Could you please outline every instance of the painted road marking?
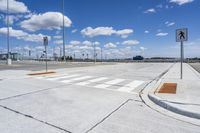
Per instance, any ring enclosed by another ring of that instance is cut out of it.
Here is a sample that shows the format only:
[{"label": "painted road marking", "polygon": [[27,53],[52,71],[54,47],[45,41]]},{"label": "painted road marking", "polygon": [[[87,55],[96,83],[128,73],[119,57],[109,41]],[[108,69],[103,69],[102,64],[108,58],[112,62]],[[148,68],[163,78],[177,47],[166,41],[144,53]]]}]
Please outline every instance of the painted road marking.
[{"label": "painted road marking", "polygon": [[66,80],[60,81],[64,83],[69,83],[75,81],[87,79],[92,78],[92,76],[85,76],[76,78],[72,79]]},{"label": "painted road marking", "polygon": [[101,77],[99,78],[98,78],[90,80],[83,82],[77,83],[76,85],[84,86],[89,84],[92,83],[98,82],[101,81],[108,79],[107,77]]},{"label": "painted road marking", "polygon": [[71,78],[76,77],[81,75],[77,74],[74,74],[72,75],[63,76],[59,77],[51,78],[47,78],[47,80],[51,80],[51,81],[63,79]]},{"label": "painted road marking", "polygon": [[118,89],[118,91],[127,92],[131,92],[132,91],[139,86],[145,82],[143,81],[136,80],[134,81],[133,81],[130,83]]},{"label": "painted road marking", "polygon": [[104,89],[116,84],[117,84],[124,81],[126,79],[115,79],[110,81],[109,81],[102,84],[96,85],[95,88],[99,88]]},{"label": "painted road marking", "polygon": [[99,78],[94,79],[88,81],[91,82],[93,82],[91,83],[102,81],[108,79],[107,77],[101,77]]}]

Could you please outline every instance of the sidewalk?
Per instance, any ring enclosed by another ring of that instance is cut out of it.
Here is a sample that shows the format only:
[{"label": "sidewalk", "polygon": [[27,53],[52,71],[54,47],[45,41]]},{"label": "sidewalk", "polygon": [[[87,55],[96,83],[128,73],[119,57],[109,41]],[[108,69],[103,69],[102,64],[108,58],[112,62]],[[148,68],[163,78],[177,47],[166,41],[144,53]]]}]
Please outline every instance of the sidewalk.
[{"label": "sidewalk", "polygon": [[183,66],[183,78],[181,81],[180,76],[180,63],[176,63],[160,80],[159,82],[160,86],[163,83],[177,83],[177,87],[176,94],[158,93],[154,91],[149,93],[148,96],[153,102],[169,110],[179,114],[198,119],[200,119],[200,74],[189,65],[184,63]]}]

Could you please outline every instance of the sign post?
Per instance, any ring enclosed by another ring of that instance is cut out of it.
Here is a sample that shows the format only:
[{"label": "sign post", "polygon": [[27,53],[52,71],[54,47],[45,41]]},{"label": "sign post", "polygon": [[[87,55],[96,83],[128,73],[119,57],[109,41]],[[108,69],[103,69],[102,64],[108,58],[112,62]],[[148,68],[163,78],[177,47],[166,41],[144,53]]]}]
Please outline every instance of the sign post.
[{"label": "sign post", "polygon": [[184,53],[184,49],[183,42],[188,40],[188,29],[187,28],[183,28],[181,29],[177,29],[176,32],[176,42],[181,42],[181,47],[180,51],[181,55],[181,62],[180,77],[182,80],[183,76],[183,67]]},{"label": "sign post", "polygon": [[45,47],[45,51],[43,52],[45,52],[46,62],[46,73],[48,71],[47,62],[47,49],[48,41],[48,37],[43,37],[43,42]]}]

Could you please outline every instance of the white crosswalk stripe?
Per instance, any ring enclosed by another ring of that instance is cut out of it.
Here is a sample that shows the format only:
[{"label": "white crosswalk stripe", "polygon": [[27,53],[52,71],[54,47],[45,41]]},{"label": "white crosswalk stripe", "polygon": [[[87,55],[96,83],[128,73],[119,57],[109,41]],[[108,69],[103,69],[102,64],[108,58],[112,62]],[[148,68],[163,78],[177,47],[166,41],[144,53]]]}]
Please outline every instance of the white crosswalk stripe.
[{"label": "white crosswalk stripe", "polygon": [[98,82],[108,79],[107,77],[99,77],[101,78],[97,78],[90,80],[78,83],[76,85],[84,86],[89,84]]},{"label": "white crosswalk stripe", "polygon": [[125,79],[116,79],[109,81],[102,84],[96,85],[95,88],[99,88],[103,89],[107,88],[111,86],[119,83],[125,81]]},{"label": "white crosswalk stripe", "polygon": [[129,79],[121,79],[119,78],[115,79],[111,79],[107,77],[103,77],[87,76],[82,76],[79,74],[61,74],[59,75],[53,75],[49,77],[43,76],[39,77],[35,77],[35,78],[40,79],[44,79],[52,81],[56,81],[64,83],[74,83],[75,85],[84,86],[92,87],[101,89],[105,89],[110,90],[123,92],[130,93],[135,93],[135,94],[137,93],[132,91],[141,85],[145,83],[145,81],[137,80],[131,81],[131,83]]},{"label": "white crosswalk stripe", "polygon": [[66,80],[62,80],[61,82],[65,83],[69,83],[75,81],[88,79],[93,77],[91,76],[82,76],[84,77],[80,77],[72,79]]},{"label": "white crosswalk stripe", "polygon": [[99,77],[101,78],[98,78],[94,79],[88,81],[90,82],[97,82],[102,81],[108,79],[107,77]]},{"label": "white crosswalk stripe", "polygon": [[136,80],[134,81],[133,81],[130,83],[118,89],[118,91],[129,92],[133,91],[133,90],[144,83],[144,81],[140,81]]}]

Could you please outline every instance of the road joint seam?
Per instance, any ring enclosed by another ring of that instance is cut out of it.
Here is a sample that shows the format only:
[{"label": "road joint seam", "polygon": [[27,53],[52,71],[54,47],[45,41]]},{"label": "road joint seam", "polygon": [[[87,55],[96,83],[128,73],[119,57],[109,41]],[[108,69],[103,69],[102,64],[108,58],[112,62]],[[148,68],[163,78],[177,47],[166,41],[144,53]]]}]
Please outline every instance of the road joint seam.
[{"label": "road joint seam", "polygon": [[50,123],[36,118],[30,115],[25,114],[10,108],[2,105],[0,105],[0,107],[4,108],[5,109],[20,115],[24,116],[24,117],[32,119],[47,125],[55,128],[66,132],[68,133],[72,133],[72,132],[60,127]]},{"label": "road joint seam", "polygon": [[22,96],[31,95],[29,94],[34,94],[46,91],[54,89],[60,89],[57,87],[62,87],[66,85],[59,85],[57,86],[48,88],[40,90],[30,92],[17,95],[4,98],[0,99],[0,102],[6,100],[19,97]]},{"label": "road joint seam", "polygon": [[101,120],[98,122],[93,126],[84,133],[89,133],[91,131],[95,128],[102,123],[113,114],[121,108],[126,104],[131,101],[136,101],[133,99],[129,99],[127,100],[120,105],[114,110],[111,112]]}]

